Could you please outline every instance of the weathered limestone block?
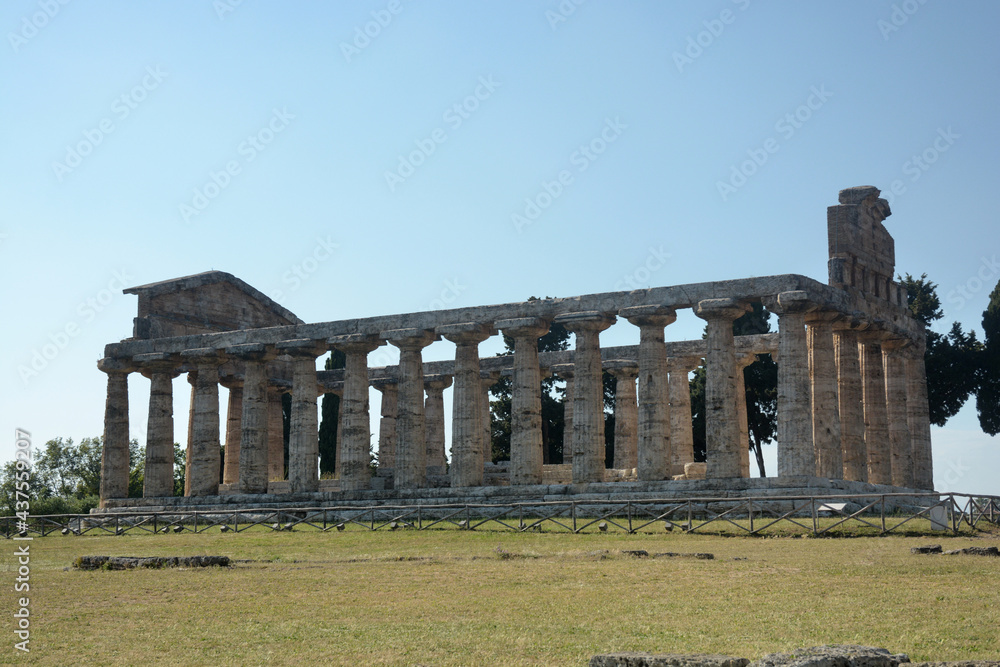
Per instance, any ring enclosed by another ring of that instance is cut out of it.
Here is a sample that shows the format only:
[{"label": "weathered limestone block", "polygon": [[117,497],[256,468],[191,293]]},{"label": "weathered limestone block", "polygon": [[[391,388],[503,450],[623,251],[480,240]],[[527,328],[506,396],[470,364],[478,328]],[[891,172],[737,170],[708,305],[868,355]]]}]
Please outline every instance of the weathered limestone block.
[{"label": "weathered limestone block", "polygon": [[98,361],[98,369],[107,374],[108,378],[101,471],[100,496],[101,500],[128,497],[129,452],[128,374],[135,369],[130,362],[108,358]]},{"label": "weathered limestone block", "polygon": [[151,381],[147,427],[143,497],[174,496],[173,407],[172,380],[179,375],[179,361],[171,355],[160,353],[150,353],[143,355],[138,355],[132,359],[138,366],[141,373]]},{"label": "weathered limestone block", "polygon": [[924,338],[920,338],[914,345],[909,348],[906,360],[907,410],[907,419],[913,455],[913,477],[915,488],[932,490],[934,485],[928,400],[924,355],[926,346]]},{"label": "weathered limestone block", "polygon": [[558,316],[557,321],[575,334],[576,342],[574,357],[575,379],[573,421],[573,483],[596,482],[603,481],[605,464],[603,393],[602,365],[599,341],[599,333],[614,324],[616,319],[613,315],[591,311]]},{"label": "weathered limestone block", "polygon": [[868,482],[876,484],[892,485],[891,463],[888,436],[883,358],[881,347],[882,333],[877,331],[869,331],[862,334],[861,351],[861,367],[865,428],[865,444],[868,460]]},{"label": "weathered limestone block", "polygon": [[777,410],[778,476],[810,476],[816,474],[816,462],[813,442],[808,349],[805,325],[806,314],[816,308],[808,293],[801,291],[780,293],[776,299],[767,301],[767,307],[778,315],[779,335],[778,389]]},{"label": "weathered limestone block", "polygon": [[394,379],[372,380],[371,385],[381,392],[379,432],[378,445],[378,466],[380,470],[393,470],[395,462],[396,430],[396,422],[398,395],[398,385]]},{"label": "weathered limestone block", "polygon": [[450,376],[435,375],[437,376],[425,376],[424,385],[426,394],[425,403],[425,434],[427,471],[428,475],[444,475],[447,465],[445,440],[443,392],[445,388],[450,387],[453,381]]},{"label": "weathered limestone block", "polygon": [[739,429],[737,418],[736,366],[733,321],[749,310],[749,305],[733,299],[707,299],[698,303],[695,314],[707,322],[706,389],[706,478],[729,478],[740,477]]},{"label": "weathered limestone block", "polygon": [[640,340],[638,357],[637,476],[639,480],[661,480],[670,478],[674,456],[671,437],[671,396],[669,383],[664,328],[676,320],[676,313],[674,309],[656,305],[624,309],[619,313],[632,324],[640,328]]},{"label": "weathered limestone block", "polygon": [[839,316],[835,313],[816,312],[808,315],[806,319],[808,328],[809,369],[811,382],[812,432],[816,461],[816,475],[832,479],[842,479],[844,467],[841,447],[842,443],[837,385],[838,381],[832,322]]},{"label": "weathered limestone block", "polygon": [[512,485],[538,484],[542,483],[543,447],[541,409],[541,374],[538,358],[538,339],[549,331],[549,323],[536,317],[496,321],[496,327],[514,339],[514,362],[511,405],[511,421],[510,472]]},{"label": "weathered limestone block", "polygon": [[602,655],[595,655],[590,659],[589,667],[744,667],[749,663],[749,659],[709,654],[653,654],[637,652],[621,652]]},{"label": "weathered limestone block", "polygon": [[636,380],[638,376],[638,363],[633,361],[613,361],[605,364],[605,368],[616,378],[614,448],[613,468],[620,470],[637,468],[637,437],[638,417],[636,387]]},{"label": "weathered limestone block", "polygon": [[420,488],[426,486],[426,437],[425,424],[422,349],[436,340],[436,335],[431,331],[419,329],[400,329],[381,332],[381,337],[400,350],[396,429],[396,458],[394,468],[394,489]]},{"label": "weathered limestone block", "polygon": [[194,400],[190,464],[190,496],[202,496],[217,495],[220,481],[221,456],[219,400],[218,368],[225,360],[220,351],[208,348],[201,348],[182,351],[181,356],[196,367],[197,372],[194,390]]},{"label": "weathered limestone block", "polygon": [[914,488],[913,465],[913,455],[908,423],[906,364],[905,348],[909,345],[909,341],[902,339],[888,339],[882,342],[883,359],[886,388],[886,408],[892,485],[909,488]]},{"label": "weathered limestone block", "polygon": [[702,363],[702,357],[668,357],[667,361],[670,408],[670,435],[672,455],[672,467],[674,475],[681,474],[684,464],[694,461],[694,448],[689,373]]},{"label": "weathered limestone block", "polygon": [[866,482],[868,478],[867,471],[867,453],[864,436],[865,430],[861,370],[860,372],[858,332],[844,326],[835,331],[836,358],[838,385],[838,399],[841,434],[841,449],[843,460],[843,478],[852,481]]},{"label": "weathered limestone block", "polygon": [[369,453],[371,438],[370,423],[368,369],[367,358],[368,354],[384,343],[379,339],[361,334],[349,334],[328,339],[328,343],[345,354],[345,367],[343,395],[340,405],[340,431],[338,438],[340,459],[338,465],[341,491],[352,491],[370,488]]},{"label": "weathered limestone block", "polygon": [[282,353],[292,357],[292,398],[288,455],[288,479],[292,493],[314,492],[319,490],[319,465],[317,397],[319,393],[316,371],[316,359],[327,351],[327,342],[308,339],[293,339],[276,343],[276,348]]},{"label": "weathered limestone block", "polygon": [[437,328],[437,333],[456,344],[455,372],[454,376],[450,481],[452,487],[480,486],[483,482],[486,443],[484,439],[483,414],[484,393],[480,373],[478,345],[494,333],[489,326],[477,323],[464,323]]},{"label": "weathered limestone block", "polygon": [[902,663],[909,663],[909,658],[904,654],[891,654],[887,649],[853,645],[830,645],[795,650],[791,653],[776,653],[768,655],[752,663],[750,667],[897,667]]}]

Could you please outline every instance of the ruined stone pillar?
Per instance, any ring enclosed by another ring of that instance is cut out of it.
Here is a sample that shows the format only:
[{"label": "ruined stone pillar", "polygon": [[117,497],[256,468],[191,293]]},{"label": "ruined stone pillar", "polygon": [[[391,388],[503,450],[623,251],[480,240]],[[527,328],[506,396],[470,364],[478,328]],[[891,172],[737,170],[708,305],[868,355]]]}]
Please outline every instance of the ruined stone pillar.
[{"label": "ruined stone pillar", "polygon": [[327,351],[327,343],[308,339],[298,339],[278,342],[276,346],[282,353],[292,356],[292,400],[289,438],[288,475],[291,493],[317,492],[319,488],[319,459],[317,400],[319,389],[317,378],[316,359]]},{"label": "ruined stone pillar", "polygon": [[[245,344],[227,348],[226,353],[244,362],[244,377],[241,395],[242,403],[238,433],[240,439],[236,451],[238,458],[234,466],[236,477],[231,483],[235,483],[240,494],[266,494],[269,478],[269,405],[266,363],[277,355],[274,350],[262,344]],[[227,433],[226,470],[230,469],[231,449]]]},{"label": "ruined stone pillar", "polygon": [[690,393],[689,373],[701,364],[701,357],[669,357],[667,361],[670,408],[670,431],[672,458],[672,474],[684,474],[684,464],[694,462],[694,450],[692,416]]},{"label": "ruined stone pillar", "polygon": [[828,312],[818,312],[807,315],[808,333],[809,367],[811,384],[812,432],[816,462],[816,476],[832,479],[842,479],[844,467],[841,446],[841,431],[838,392],[838,378],[835,354],[832,323],[838,315]]},{"label": "ruined stone pillar", "polygon": [[887,425],[889,438],[890,463],[892,484],[896,486],[910,488],[914,488],[913,463],[913,455],[908,423],[907,386],[905,348],[909,345],[909,341],[904,339],[887,339],[882,344],[883,360],[886,390]]},{"label": "ruined stone pillar", "polygon": [[368,367],[367,355],[384,343],[378,338],[359,334],[332,337],[328,342],[345,353],[344,386],[339,415],[340,431],[338,438],[338,468],[341,491],[353,491],[367,489],[371,487],[369,470],[371,437],[370,424]]},{"label": "ruined stone pillar", "polygon": [[490,327],[477,323],[464,323],[438,327],[437,332],[456,345],[453,402],[450,483],[452,487],[482,486],[483,482],[485,457],[483,419],[483,409],[484,393],[480,373],[478,345],[492,334]]},{"label": "ruined stone pillar", "polygon": [[907,419],[911,441],[911,447],[913,455],[913,482],[916,489],[933,490],[934,486],[930,426],[925,365],[925,341],[922,337],[908,349],[906,362],[907,406]]},{"label": "ruined stone pillar", "polygon": [[188,424],[187,437],[185,448],[185,470],[184,493],[185,497],[190,496],[191,457],[194,440],[194,427],[195,401],[197,378],[197,371],[194,367],[187,371],[186,379],[191,387],[189,399]]},{"label": "ruined stone pillar", "polygon": [[602,366],[599,333],[615,323],[616,316],[593,311],[560,315],[556,320],[575,335],[574,369],[575,375],[573,414],[573,483],[604,482],[605,446]]},{"label": "ruined stone pillar", "polygon": [[396,420],[398,393],[398,388],[396,380],[376,380],[371,385],[381,392],[378,450],[378,468],[389,470],[394,469],[395,461],[396,435]]},{"label": "ruined stone pillar", "polygon": [[179,375],[178,361],[166,353],[150,353],[136,356],[134,360],[140,364],[140,372],[151,381],[148,413],[143,497],[155,497],[174,496],[174,449],[172,380]]},{"label": "ruined stone pillar", "polygon": [[637,467],[637,445],[638,413],[636,389],[636,382],[638,375],[638,364],[633,361],[611,361],[604,367],[616,378],[614,441],[614,454],[613,469],[632,469]]},{"label": "ruined stone pillar", "polygon": [[243,388],[241,380],[231,375],[226,376],[220,375],[220,384],[229,390],[227,411],[226,434],[224,446],[223,467],[223,484],[234,484],[239,482],[241,428],[243,403]]},{"label": "ruined stone pillar", "polygon": [[220,481],[221,455],[218,368],[225,360],[219,350],[203,348],[182,351],[181,356],[196,366],[197,374],[194,387],[191,453],[189,462],[190,470],[190,497],[217,495]]},{"label": "ruined stone pillar", "polygon": [[572,364],[560,364],[553,367],[553,371],[561,378],[565,381],[565,391],[563,405],[563,416],[564,420],[563,437],[563,443],[562,447],[563,451],[563,464],[572,464],[573,403],[574,393],[574,380],[575,376]]},{"label": "ruined stone pillar", "polygon": [[282,402],[282,395],[288,390],[283,386],[272,386],[269,381],[268,394],[268,481],[285,481],[285,467],[284,424]]},{"label": "ruined stone pillar", "polygon": [[670,479],[674,455],[672,451],[670,391],[665,343],[664,328],[676,320],[676,312],[671,308],[655,305],[634,307],[622,310],[621,315],[640,328],[640,337],[638,361],[637,479],[652,481]]},{"label": "ruined stone pillar", "polygon": [[890,452],[888,437],[885,384],[881,343],[882,333],[876,331],[863,333],[861,340],[861,372],[863,383],[863,397],[865,428],[865,443],[868,460],[868,482],[876,484],[892,485],[892,478]]},{"label": "ruined stone pillar", "polygon": [[740,478],[739,430],[737,405],[735,344],[733,330],[733,321],[749,310],[748,305],[735,299],[705,299],[697,304],[694,314],[707,321],[706,385],[706,478]]},{"label": "ruined stone pillar", "polygon": [[446,473],[447,467],[445,436],[445,421],[443,397],[443,390],[451,386],[453,381],[451,377],[446,375],[425,376],[424,387],[426,393],[425,406],[425,432],[427,475],[442,475]]},{"label": "ruined stone pillar", "polygon": [[736,362],[736,386],[737,394],[736,401],[738,426],[740,435],[739,440],[741,477],[750,478],[749,437],[749,431],[745,376],[745,369],[757,360],[757,354],[749,354],[738,358]]},{"label": "ruined stone pillar", "polygon": [[489,396],[490,389],[495,385],[499,378],[499,372],[493,371],[480,371],[480,377],[482,389],[482,399],[481,406],[482,413],[481,420],[483,444],[482,444],[484,460],[484,464],[492,461],[492,427],[491,410]]},{"label": "ruined stone pillar", "polygon": [[426,486],[426,447],[422,349],[437,339],[431,331],[410,328],[382,332],[380,336],[400,350],[396,429],[396,457],[394,469],[394,489],[420,488]]},{"label": "ruined stone pillar", "polygon": [[105,358],[98,361],[98,368],[107,374],[108,378],[103,446],[101,465],[100,496],[101,501],[128,497],[129,470],[130,466],[129,455],[128,374],[134,369],[129,361]]},{"label": "ruined stone pillar", "polygon": [[805,291],[783,292],[768,303],[767,307],[778,315],[779,345],[777,415],[778,476],[816,476],[816,460],[812,434],[811,394],[808,347],[805,325],[806,313],[815,308]]},{"label": "ruined stone pillar", "polygon": [[859,359],[858,332],[849,328],[838,328],[835,332],[836,358],[838,385],[838,399],[841,435],[841,449],[843,461],[843,477],[848,480],[863,482],[868,480],[864,414],[862,398],[862,384]]},{"label": "ruined stone pillar", "polygon": [[514,339],[514,361],[512,385],[511,412],[510,476],[512,485],[540,484],[542,480],[543,442],[541,426],[541,376],[538,353],[538,339],[549,331],[549,322],[536,318],[517,318],[497,322],[495,326]]}]

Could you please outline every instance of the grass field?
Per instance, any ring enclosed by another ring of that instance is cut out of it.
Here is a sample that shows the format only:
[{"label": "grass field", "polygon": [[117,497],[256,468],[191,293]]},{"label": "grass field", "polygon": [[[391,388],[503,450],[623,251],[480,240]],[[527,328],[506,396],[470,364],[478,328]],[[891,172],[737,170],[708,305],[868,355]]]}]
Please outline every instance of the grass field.
[{"label": "grass field", "polygon": [[[350,527],[343,532],[275,532],[261,528],[239,533],[96,536],[51,536],[30,541],[31,654],[18,656],[13,648],[16,564],[15,543],[7,540],[0,570],[6,643],[0,662],[75,665],[285,664],[406,665],[584,665],[594,653],[628,650],[659,652],[716,652],[755,658],[770,652],[827,643],[860,643],[908,653],[913,660],[1000,659],[1000,558],[910,554],[911,546],[939,542],[946,549],[1000,544],[1000,534],[831,538],[787,537],[755,538],[672,534],[471,532],[454,530],[372,532]],[[241,561],[228,569],[181,569],[83,572],[70,567],[77,555],[225,555]],[[715,560],[669,557],[636,558],[622,551],[713,553]]]}]

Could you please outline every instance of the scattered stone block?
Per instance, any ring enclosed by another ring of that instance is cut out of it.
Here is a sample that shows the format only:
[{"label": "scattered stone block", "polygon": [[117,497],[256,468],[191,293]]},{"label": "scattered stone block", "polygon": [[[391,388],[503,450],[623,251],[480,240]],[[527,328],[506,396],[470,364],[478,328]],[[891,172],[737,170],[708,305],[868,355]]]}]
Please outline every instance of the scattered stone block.
[{"label": "scattered stone block", "polygon": [[704,654],[687,655],[679,654],[653,654],[637,652],[622,652],[603,655],[593,656],[589,663],[589,667],[744,667],[749,663],[748,659],[727,656]]},{"label": "scattered stone block", "polygon": [[666,552],[654,553],[652,558],[690,558],[706,560],[714,560],[714,554],[701,552],[702,553],[688,553]]},{"label": "scattered stone block", "polygon": [[887,649],[854,645],[828,645],[797,650],[792,653],[777,653],[768,655],[752,663],[749,667],[897,667],[902,663],[909,663],[909,657],[904,654],[892,654]]},{"label": "scattered stone block", "polygon": [[931,554],[942,553],[942,545],[926,545],[922,546],[912,547],[911,550],[911,554]]},{"label": "scattered stone block", "polygon": [[985,556],[1000,557],[1000,550],[997,546],[985,547],[974,547],[951,550],[944,552],[945,555],[976,555]]},{"label": "scattered stone block", "polygon": [[141,568],[151,568],[158,569],[166,567],[228,567],[230,563],[229,557],[221,556],[154,557],[100,556],[80,556],[73,564],[75,568],[83,570],[95,570],[99,569],[118,570]]},{"label": "scattered stone block", "polygon": [[638,558],[645,558],[649,557],[648,551],[644,550],[623,550],[621,553],[624,555],[633,557]]}]

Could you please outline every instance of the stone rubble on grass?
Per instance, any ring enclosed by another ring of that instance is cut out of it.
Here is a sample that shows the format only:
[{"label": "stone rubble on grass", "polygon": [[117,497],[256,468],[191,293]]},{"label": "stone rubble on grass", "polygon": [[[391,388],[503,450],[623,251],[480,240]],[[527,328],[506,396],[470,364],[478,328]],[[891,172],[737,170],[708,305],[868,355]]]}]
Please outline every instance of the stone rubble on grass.
[{"label": "stone rubble on grass", "polygon": [[228,567],[230,563],[229,557],[221,556],[154,557],[97,556],[81,556],[74,562],[74,567],[84,570],[93,570],[100,569],[119,570],[139,568],[192,567]]},{"label": "stone rubble on grass", "polygon": [[705,654],[655,654],[636,652],[623,652],[592,656],[589,663],[590,667],[896,667],[905,663],[907,667],[1000,667],[1000,661],[968,661],[911,663],[907,654],[893,654],[887,649],[854,645],[828,645],[795,650],[790,653],[773,653],[753,662],[745,658]]}]

